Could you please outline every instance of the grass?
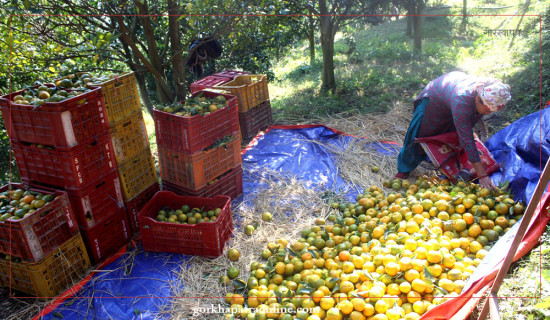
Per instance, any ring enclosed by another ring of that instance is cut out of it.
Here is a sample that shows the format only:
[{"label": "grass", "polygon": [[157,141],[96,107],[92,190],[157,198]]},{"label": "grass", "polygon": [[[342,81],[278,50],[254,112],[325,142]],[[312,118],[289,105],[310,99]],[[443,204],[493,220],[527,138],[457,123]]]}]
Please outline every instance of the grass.
[{"label": "grass", "polygon": [[[538,17],[524,17],[519,27],[520,17],[502,16],[517,14],[517,6],[500,10],[470,9],[469,14],[478,15],[497,14],[501,16],[470,16],[466,30],[460,30],[461,16],[429,16],[424,19],[423,53],[418,57],[413,54],[412,39],[405,35],[406,23],[404,18],[378,26],[362,28],[348,34],[337,33],[335,48],[335,71],[338,87],[335,95],[323,96],[319,94],[322,72],[322,59],[320,47],[316,48],[316,59],[310,65],[306,41],[299,44],[274,66],[275,81],[270,82],[270,91],[275,120],[280,123],[307,122],[308,116],[338,113],[355,114],[387,112],[392,103],[401,102],[410,104],[424,85],[441,74],[454,70],[461,70],[476,76],[489,76],[501,79],[512,86],[513,99],[510,103],[507,111],[502,112],[502,121],[495,123],[491,131],[495,132],[508,122],[538,110],[538,94],[530,93],[538,88],[538,64],[533,63],[535,48],[539,46],[537,25]],[[450,3],[454,8],[427,9],[425,15],[457,15],[462,2],[455,1]],[[522,29],[524,35],[515,37],[485,35],[485,30],[512,29]],[[537,3],[530,6],[527,14],[548,11],[548,3]],[[350,54],[346,54],[349,47],[344,37],[353,37],[357,49]],[[512,2],[497,1],[491,6],[520,5],[519,1]],[[473,1],[469,5],[476,8],[489,6],[480,1]]]},{"label": "grass", "polygon": [[[543,234],[540,239],[540,244],[531,250],[530,254],[513,263],[500,288],[498,295],[502,299],[499,299],[499,311],[502,319],[507,320],[546,320],[550,318],[550,260],[547,258],[550,253],[550,226],[547,225]],[[477,320],[482,304],[477,307],[467,320]]]},{"label": "grass", "polygon": [[[503,319],[532,320],[541,320],[550,319],[550,260],[547,258],[550,253],[550,226],[546,226],[546,230],[541,239],[540,245],[534,248],[529,255],[515,263],[511,273],[507,275],[499,292],[499,296],[511,298],[499,300],[499,308]],[[520,299],[513,298],[520,297]]]}]

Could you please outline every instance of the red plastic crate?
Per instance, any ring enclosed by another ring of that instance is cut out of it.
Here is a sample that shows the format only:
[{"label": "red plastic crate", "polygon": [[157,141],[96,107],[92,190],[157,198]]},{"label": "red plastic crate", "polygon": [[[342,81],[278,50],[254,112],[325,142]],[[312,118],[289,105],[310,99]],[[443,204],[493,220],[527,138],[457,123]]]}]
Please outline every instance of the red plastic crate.
[{"label": "red plastic crate", "polygon": [[10,287],[37,297],[44,298],[53,298],[64,292],[68,288],[72,287],[73,283],[83,278],[91,267],[89,257],[80,233],[77,234],[59,246],[38,262],[16,262],[0,258],[0,286]]},{"label": "red plastic crate", "polygon": [[240,75],[248,75],[251,73],[244,71],[230,70],[227,70],[220,72],[213,75],[214,76],[226,77],[232,80],[237,76]]},{"label": "red plastic crate", "polygon": [[[30,187],[29,190],[54,195],[54,200],[48,203],[43,207],[31,214],[18,220],[12,220],[10,219],[0,223],[0,252],[32,262],[38,261],[50,252],[79,232],[76,220],[67,196],[67,192],[39,187]],[[12,190],[17,189],[26,189],[25,185],[16,183],[11,183]],[[5,185],[0,188],[0,193],[9,189],[10,185]]]},{"label": "red plastic crate", "polygon": [[238,165],[242,162],[241,157],[241,142],[240,135],[237,132],[236,139],[223,146],[205,151],[201,151],[190,155],[186,153],[171,150],[162,146],[158,146],[160,174],[162,180],[166,180],[180,186],[184,186],[189,189],[198,190],[206,186],[208,182],[220,176]]},{"label": "red plastic crate", "polygon": [[20,173],[22,180],[27,183],[36,182],[58,187],[75,189],[80,188],[91,183],[107,173],[111,172],[117,168],[111,142],[109,136],[105,136],[98,138],[92,137],[83,143],[71,148],[57,148],[53,149],[39,148],[35,146],[21,143],[13,143],[12,146]]},{"label": "red plastic crate", "polygon": [[149,187],[144,191],[131,200],[126,202],[125,204],[132,233],[136,233],[139,232],[139,226],[138,213],[153,196],[159,191],[160,191],[160,187],[158,183],[155,183]]},{"label": "red plastic crate", "polygon": [[247,139],[255,137],[258,132],[264,129],[271,123],[272,119],[272,112],[270,103],[271,102],[267,101],[248,111],[243,113],[239,113],[239,121],[242,135],[243,139]]},{"label": "red plastic crate", "polygon": [[[198,115],[190,117],[179,116],[154,109],[153,116],[155,123],[155,128],[157,144],[175,151],[193,153],[204,149],[215,142],[216,140],[225,136],[239,131],[237,99],[234,96],[206,91],[201,91],[203,96],[211,98],[221,95],[227,99],[227,106],[209,114],[205,115]],[[199,93],[194,93],[193,97],[197,95]]]},{"label": "red plastic crate", "polygon": [[106,175],[79,189],[67,189],[68,196],[75,214],[79,226],[88,228],[92,227],[107,217],[112,215],[124,206],[124,201],[119,177],[117,171],[112,171],[110,174]]},{"label": "red plastic crate", "polygon": [[[223,252],[224,246],[231,237],[233,228],[230,197],[221,195],[210,198],[179,196],[169,191],[159,191],[138,214],[143,247],[145,251],[167,252],[201,256],[214,258],[220,256]],[[159,210],[166,206],[172,208],[180,207],[184,204],[209,210],[220,207],[222,211],[215,222],[203,222],[195,225],[161,222],[154,220]]]},{"label": "red plastic crate", "polygon": [[211,88],[216,85],[222,84],[228,82],[232,80],[231,78],[220,76],[215,76],[211,75],[213,76],[208,76],[201,79],[195,82],[194,82],[190,85],[190,89],[191,93],[195,93],[202,90]]},{"label": "red plastic crate", "polygon": [[243,192],[243,182],[241,165],[239,165],[220,177],[213,183],[198,190],[190,189],[170,182],[165,180],[162,181],[162,190],[171,191],[177,194],[187,196],[208,197],[212,197],[218,195],[226,195],[234,199],[241,195]]},{"label": "red plastic crate", "polygon": [[118,251],[123,246],[128,243],[131,237],[131,233],[127,218],[127,215],[124,209],[121,209],[111,216],[101,221],[90,228],[80,228],[82,236],[86,245],[90,258],[93,264],[97,264]]},{"label": "red plastic crate", "polygon": [[60,102],[47,102],[40,106],[24,105],[16,104],[12,101],[15,96],[21,94],[24,90],[15,92],[0,98],[0,106],[7,131],[12,141],[33,143],[67,148],[82,143],[92,136],[100,136],[108,133],[108,125],[103,96],[100,87],[92,87],[91,91]]},{"label": "red plastic crate", "polygon": [[110,134],[114,152],[117,163],[119,164],[133,157],[149,148],[149,142],[147,132],[143,118],[143,114],[140,112],[119,122],[118,124],[111,126]]}]

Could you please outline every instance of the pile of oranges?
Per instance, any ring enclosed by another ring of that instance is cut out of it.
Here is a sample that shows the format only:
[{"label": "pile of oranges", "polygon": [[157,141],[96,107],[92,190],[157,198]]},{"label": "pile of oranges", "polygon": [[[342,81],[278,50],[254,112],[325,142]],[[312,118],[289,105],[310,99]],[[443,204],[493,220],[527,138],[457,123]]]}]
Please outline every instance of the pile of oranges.
[{"label": "pile of oranges", "polygon": [[238,279],[234,280],[237,293],[229,293],[225,299],[231,306],[232,313],[226,313],[226,319],[239,318],[250,320],[274,319],[335,320],[381,320],[416,319],[435,306],[460,294],[468,279],[496,241],[520,218],[524,211],[524,205],[515,201],[506,190],[490,191],[464,181],[452,186],[448,180],[423,177],[413,184],[406,180],[392,180],[390,193],[385,194],[381,188],[373,186],[357,197],[357,203],[347,204],[332,203],[333,212],[328,216],[329,224],[323,219],[317,219],[315,225],[302,231],[301,238],[291,245],[284,238],[269,244],[261,254],[262,260],[251,262],[250,276],[246,282]]}]

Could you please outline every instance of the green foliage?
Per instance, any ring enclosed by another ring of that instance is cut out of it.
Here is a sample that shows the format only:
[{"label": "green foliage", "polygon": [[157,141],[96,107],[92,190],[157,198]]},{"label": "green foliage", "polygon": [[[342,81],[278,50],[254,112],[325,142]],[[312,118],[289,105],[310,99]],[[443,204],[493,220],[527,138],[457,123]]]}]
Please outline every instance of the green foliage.
[{"label": "green foliage", "polygon": [[[510,77],[509,82],[512,88],[512,99],[506,112],[509,116],[517,114],[515,117],[520,117],[538,110],[545,107],[547,101],[550,100],[550,62],[548,62],[550,49],[550,32],[547,30],[550,25],[550,2],[536,2],[535,10],[541,13],[542,17],[542,31],[541,38],[539,38],[539,19],[529,19],[522,29],[527,33],[526,46],[528,48],[526,52],[518,56],[518,62],[524,69]],[[542,106],[539,102],[542,95]]]},{"label": "green foliage", "polygon": [[19,179],[18,171],[16,167],[14,159],[12,159],[9,141],[7,133],[1,115],[0,118],[0,185],[4,185],[9,181],[18,181]]},{"label": "green foliage", "polygon": [[520,299],[501,299],[499,302],[499,309],[502,319],[507,320],[529,319],[538,320],[547,320],[550,316],[549,308],[550,304],[550,278],[548,272],[550,265],[550,261],[547,257],[547,254],[550,249],[550,226],[546,226],[546,228],[540,239],[540,245],[532,249],[530,253],[517,262],[512,265],[510,274],[506,276],[499,291],[499,297],[515,297]]}]

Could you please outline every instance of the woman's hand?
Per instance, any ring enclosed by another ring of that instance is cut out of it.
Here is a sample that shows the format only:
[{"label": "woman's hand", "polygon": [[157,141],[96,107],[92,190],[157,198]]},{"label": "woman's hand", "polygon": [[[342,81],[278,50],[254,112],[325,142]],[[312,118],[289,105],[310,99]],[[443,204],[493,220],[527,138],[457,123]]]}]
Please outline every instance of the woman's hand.
[{"label": "woman's hand", "polygon": [[476,172],[479,178],[478,180],[480,185],[484,188],[486,188],[490,190],[496,190],[497,188],[488,176],[481,162],[474,162],[476,163],[472,163],[472,165]]},{"label": "woman's hand", "polygon": [[485,176],[479,179],[479,184],[484,188],[485,188],[489,190],[495,190],[497,189],[495,185],[494,185],[492,181],[488,176]]}]

